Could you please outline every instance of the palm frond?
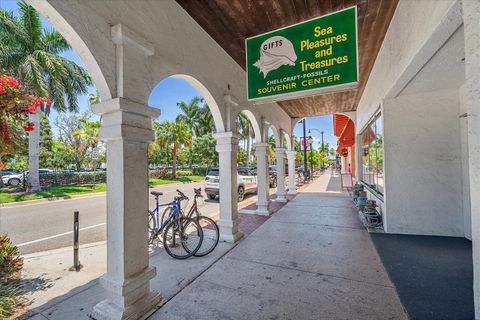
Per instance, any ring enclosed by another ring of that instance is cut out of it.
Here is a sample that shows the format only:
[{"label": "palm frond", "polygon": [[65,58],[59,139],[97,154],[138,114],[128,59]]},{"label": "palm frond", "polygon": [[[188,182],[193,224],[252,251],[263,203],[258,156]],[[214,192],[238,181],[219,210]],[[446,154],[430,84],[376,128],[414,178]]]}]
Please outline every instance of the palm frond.
[{"label": "palm frond", "polygon": [[22,70],[24,74],[25,78],[30,84],[32,88],[36,93],[38,95],[42,97],[49,97],[47,85],[45,80],[42,67],[32,54],[24,58],[25,59],[22,65]]},{"label": "palm frond", "polygon": [[4,42],[7,41],[11,44],[13,43],[17,44],[19,43],[25,47],[29,45],[30,39],[29,35],[23,27],[20,22],[15,19],[12,12],[0,8],[0,33]]},{"label": "palm frond", "polygon": [[0,68],[7,70],[11,70],[15,72],[19,71],[18,70],[18,62],[22,60],[25,55],[24,51],[20,49],[10,47],[7,45],[0,39]]},{"label": "palm frond", "polygon": [[18,1],[19,14],[20,13],[19,21],[23,26],[25,31],[28,33],[30,40],[29,46],[34,47],[39,44],[42,34],[43,28],[42,28],[40,16],[36,10],[30,5],[24,1]]},{"label": "palm frond", "polygon": [[43,50],[48,52],[51,54],[59,54],[71,48],[67,41],[63,37],[60,33],[54,30],[50,30],[44,29],[43,36],[41,37],[39,47]]}]

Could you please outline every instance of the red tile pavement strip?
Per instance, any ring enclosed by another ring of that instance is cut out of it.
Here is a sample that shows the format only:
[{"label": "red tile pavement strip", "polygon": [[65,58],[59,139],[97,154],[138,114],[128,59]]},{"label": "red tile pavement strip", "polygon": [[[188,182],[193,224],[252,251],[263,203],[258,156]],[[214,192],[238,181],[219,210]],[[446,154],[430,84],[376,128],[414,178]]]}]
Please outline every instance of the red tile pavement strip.
[{"label": "red tile pavement strip", "polygon": [[[252,214],[245,214],[239,213],[240,221],[239,227],[239,231],[246,235],[250,234],[259,227],[272,216],[267,216]],[[287,202],[279,202],[271,201],[270,208],[273,214],[279,211],[281,208],[287,204]],[[239,205],[239,210],[243,209],[252,210],[256,210],[257,208],[256,201],[253,200],[247,201],[240,207]],[[297,192],[300,192],[307,188],[310,185],[308,183],[297,188]],[[297,196],[295,195],[287,195],[288,202],[292,200]],[[218,221],[219,217],[218,213],[212,217],[213,220]],[[277,196],[273,194],[268,198],[271,200],[275,200]]]}]

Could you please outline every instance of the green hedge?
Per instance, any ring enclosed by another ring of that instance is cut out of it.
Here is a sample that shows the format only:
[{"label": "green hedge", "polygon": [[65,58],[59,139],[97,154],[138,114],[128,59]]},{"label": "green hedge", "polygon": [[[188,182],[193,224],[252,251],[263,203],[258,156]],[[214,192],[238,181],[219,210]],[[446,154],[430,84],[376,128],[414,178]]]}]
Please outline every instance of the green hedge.
[{"label": "green hedge", "polygon": [[200,176],[206,176],[208,172],[209,172],[211,168],[209,167],[205,168],[194,168],[192,169],[193,175]]},{"label": "green hedge", "polygon": [[[94,176],[93,172],[69,173],[65,173],[61,173],[43,174],[40,175],[40,182],[41,186],[45,187],[52,186],[75,185],[92,184]],[[95,172],[95,183],[102,183],[106,182],[106,171]]]},{"label": "green hedge", "polygon": [[[164,170],[150,170],[149,173],[149,178],[154,179],[173,179],[172,169],[167,170],[163,169]],[[192,171],[193,170],[177,170],[176,172],[178,177],[192,176],[194,175]]]}]

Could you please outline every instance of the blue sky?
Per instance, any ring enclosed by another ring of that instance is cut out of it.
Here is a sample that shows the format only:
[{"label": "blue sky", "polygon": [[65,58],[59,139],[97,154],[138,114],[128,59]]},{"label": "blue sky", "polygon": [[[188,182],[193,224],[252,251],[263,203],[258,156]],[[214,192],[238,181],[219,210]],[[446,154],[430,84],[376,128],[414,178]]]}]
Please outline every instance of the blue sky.
[{"label": "blue sky", "polygon": [[[156,86],[152,92],[148,102],[150,106],[158,108],[162,111],[159,120],[174,120],[179,113],[179,109],[176,105],[178,101],[182,101],[189,102],[194,96],[201,96],[197,90],[191,86],[184,80],[175,78],[167,78],[162,81]],[[314,147],[319,147],[321,144],[321,135],[317,131],[324,131],[324,141],[330,145],[330,147],[335,147],[337,139],[333,135],[333,118],[331,114],[328,116],[320,116],[307,118],[306,124],[308,136],[308,129],[314,128],[311,133],[315,140]],[[92,86],[87,94],[78,97],[80,112],[89,110],[88,94],[97,92]],[[16,0],[0,0],[0,7],[12,11],[17,15],[18,11],[16,3]],[[82,66],[85,66],[79,56],[72,50],[68,50],[62,54],[62,56],[77,63]],[[299,137],[303,136],[302,123],[295,127],[294,132],[295,136]],[[49,22],[42,17],[42,23],[45,28],[53,28]],[[50,116],[51,119],[55,119],[58,114],[53,110]]]}]

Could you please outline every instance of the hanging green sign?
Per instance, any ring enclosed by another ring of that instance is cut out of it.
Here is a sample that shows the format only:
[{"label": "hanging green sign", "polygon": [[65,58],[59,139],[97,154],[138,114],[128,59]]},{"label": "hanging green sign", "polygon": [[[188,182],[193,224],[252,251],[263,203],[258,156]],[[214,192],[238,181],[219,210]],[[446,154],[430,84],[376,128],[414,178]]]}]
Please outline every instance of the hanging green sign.
[{"label": "hanging green sign", "polygon": [[247,78],[248,94],[248,101],[269,102],[353,89],[357,87],[358,81],[357,34],[357,7],[352,7],[337,12],[246,39]]}]

